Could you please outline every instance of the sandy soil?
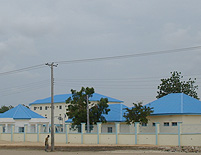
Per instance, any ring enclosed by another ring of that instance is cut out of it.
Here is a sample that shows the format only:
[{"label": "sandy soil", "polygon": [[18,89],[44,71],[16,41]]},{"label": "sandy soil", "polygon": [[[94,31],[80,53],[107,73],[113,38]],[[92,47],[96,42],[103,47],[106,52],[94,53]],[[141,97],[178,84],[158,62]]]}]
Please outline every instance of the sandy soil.
[{"label": "sandy soil", "polygon": [[142,155],[146,154],[153,155],[164,155],[168,154],[181,155],[195,155],[195,153],[187,153],[189,154],[183,153],[171,153],[167,152],[153,151],[121,151],[111,151],[95,152],[91,151],[83,152],[47,152],[40,150],[0,150],[0,154],[3,155],[28,155],[26,154],[33,155],[48,155],[46,154],[55,155],[64,155],[62,154],[69,155],[95,155],[93,154],[102,155],[123,155],[121,154],[130,155],[134,155],[132,154],[138,155]]},{"label": "sandy soil", "polygon": [[176,153],[162,151],[160,150],[160,146],[150,145],[132,145],[134,146],[128,145],[91,145],[81,144],[83,145],[77,144],[56,144],[55,147],[55,152],[45,152],[44,149],[44,145],[43,143],[33,142],[14,142],[0,141],[0,155],[44,155],[50,154],[55,155],[64,155],[62,154],[69,155],[95,155],[93,154],[102,155],[113,155],[113,154],[117,155],[124,154],[129,155],[133,154],[137,155],[148,154],[152,155],[156,154],[157,155],[171,154],[178,155],[195,155],[195,153]]}]

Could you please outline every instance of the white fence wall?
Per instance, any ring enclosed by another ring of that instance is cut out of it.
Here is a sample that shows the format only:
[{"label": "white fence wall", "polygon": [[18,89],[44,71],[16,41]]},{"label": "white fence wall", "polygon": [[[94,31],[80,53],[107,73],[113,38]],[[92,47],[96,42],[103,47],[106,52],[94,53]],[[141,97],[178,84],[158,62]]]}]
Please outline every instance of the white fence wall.
[{"label": "white fence wall", "polygon": [[[105,124],[97,123],[99,124],[90,127],[90,131],[88,134],[87,129],[85,124],[78,126],[73,126],[67,123],[64,127],[62,126],[55,125],[56,130],[55,135],[55,143],[63,143],[70,144],[68,143],[83,144],[126,144],[130,145],[139,144],[165,145],[186,146],[201,146],[201,124],[193,124],[189,125],[178,123],[178,126],[164,126],[157,124],[157,122],[155,126],[142,126],[138,123],[130,125],[122,124],[118,123],[110,124]],[[0,127],[0,140],[11,141],[17,142],[18,141],[43,142],[45,138],[50,132],[49,127],[42,125],[28,126],[24,126],[24,129],[16,126],[8,126],[10,130],[5,130],[5,128],[2,124]]]}]

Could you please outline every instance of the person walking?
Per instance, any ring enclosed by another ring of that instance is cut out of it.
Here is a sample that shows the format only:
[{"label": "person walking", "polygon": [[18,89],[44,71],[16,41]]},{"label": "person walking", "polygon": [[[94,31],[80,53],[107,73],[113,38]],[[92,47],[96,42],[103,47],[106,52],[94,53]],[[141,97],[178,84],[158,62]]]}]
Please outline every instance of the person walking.
[{"label": "person walking", "polygon": [[47,137],[45,139],[45,149],[46,153],[49,147],[49,145],[48,138],[49,140],[49,135],[47,135]]}]

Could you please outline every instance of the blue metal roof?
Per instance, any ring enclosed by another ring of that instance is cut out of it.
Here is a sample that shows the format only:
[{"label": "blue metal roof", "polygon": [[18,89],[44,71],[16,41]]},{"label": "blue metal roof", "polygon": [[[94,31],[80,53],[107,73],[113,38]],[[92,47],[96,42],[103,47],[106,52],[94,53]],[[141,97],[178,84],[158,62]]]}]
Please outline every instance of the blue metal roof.
[{"label": "blue metal roof", "polygon": [[126,120],[123,116],[126,111],[125,108],[129,108],[123,104],[109,104],[109,107],[108,107],[110,110],[108,114],[108,115],[103,114],[105,115],[103,115],[106,119],[108,122],[125,122]]},{"label": "blue metal roof", "polygon": [[[108,101],[111,102],[117,102],[121,103],[124,102],[110,97],[106,96],[96,93],[94,93],[92,97],[89,98],[90,101],[98,101],[102,98],[108,98]],[[72,94],[62,94],[58,95],[55,95],[54,98],[54,103],[62,103],[66,102],[66,100],[70,97],[72,97]],[[28,104],[30,105],[37,104],[42,104],[51,103],[51,97],[47,97],[49,98],[41,99],[37,100],[32,103]]]},{"label": "blue metal roof", "polygon": [[172,93],[158,99],[152,102],[147,104],[146,106],[151,107],[153,107],[154,113],[151,114],[153,115],[182,115],[186,114],[197,115],[195,114],[201,115],[201,101],[198,100],[183,93]]},{"label": "blue metal roof", "polygon": [[20,119],[24,119],[39,118],[46,118],[36,113],[24,106],[20,104],[19,105],[5,112],[0,115],[0,118],[7,118]]},{"label": "blue metal roof", "polygon": [[[108,115],[104,114],[102,115],[106,118],[107,122],[125,122],[126,120],[123,116],[126,111],[125,108],[129,108],[123,104],[107,104],[109,105],[108,109],[110,109],[110,110],[108,114]],[[70,123],[72,122],[72,119],[69,119],[65,122]]]}]

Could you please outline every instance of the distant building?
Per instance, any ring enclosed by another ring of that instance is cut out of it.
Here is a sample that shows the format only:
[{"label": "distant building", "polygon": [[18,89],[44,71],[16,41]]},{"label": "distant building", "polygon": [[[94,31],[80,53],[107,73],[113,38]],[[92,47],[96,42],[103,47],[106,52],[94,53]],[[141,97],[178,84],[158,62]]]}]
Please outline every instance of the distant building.
[{"label": "distant building", "polygon": [[[126,108],[128,108],[128,107],[121,103],[119,104],[109,104],[108,110],[109,108],[110,110],[107,115],[105,114],[103,114],[103,115],[107,121],[108,122],[103,125],[105,126],[102,126],[102,132],[107,133],[114,133],[115,131],[115,123],[126,124],[125,122],[126,120],[123,116],[125,112],[126,114]],[[68,123],[73,123],[72,119],[69,119],[65,122]],[[122,131],[126,131],[126,129],[122,129]],[[96,130],[96,126],[95,128],[92,130]],[[122,128],[124,127],[123,125]]]},{"label": "distant building", "polygon": [[182,122],[182,124],[201,124],[201,101],[198,100],[183,93],[172,93],[158,99],[146,105],[146,106],[151,107],[153,107],[154,112],[149,116],[150,122],[149,120],[149,125],[155,125],[155,122],[159,122],[161,126],[177,126],[178,122]]},{"label": "distant building", "polygon": [[[55,95],[54,98],[54,108],[55,106],[54,113],[54,120],[55,124],[64,124],[66,120],[68,120],[67,116],[66,115],[67,107],[66,100],[70,97],[72,97],[72,94],[62,94],[58,95]],[[47,97],[49,98],[41,99],[37,100],[32,103],[29,104],[30,108],[30,109],[46,118],[50,119],[51,117],[51,97]],[[92,97],[89,98],[89,101],[92,103],[96,104],[102,98],[108,98],[108,104],[118,104],[123,103],[123,101],[106,96],[96,93],[94,93]]]},{"label": "distant building", "polygon": [[[20,104],[19,105],[1,114],[0,115],[0,125],[3,126],[3,132],[8,133],[12,132],[11,131],[12,126],[15,126],[15,131],[13,132],[24,132],[25,126],[26,124],[27,126],[28,132],[32,132],[35,133],[37,129],[37,125],[39,124],[44,125],[48,127],[49,125],[49,120],[46,118],[36,113],[24,106]],[[48,128],[47,129],[48,131]]]}]

